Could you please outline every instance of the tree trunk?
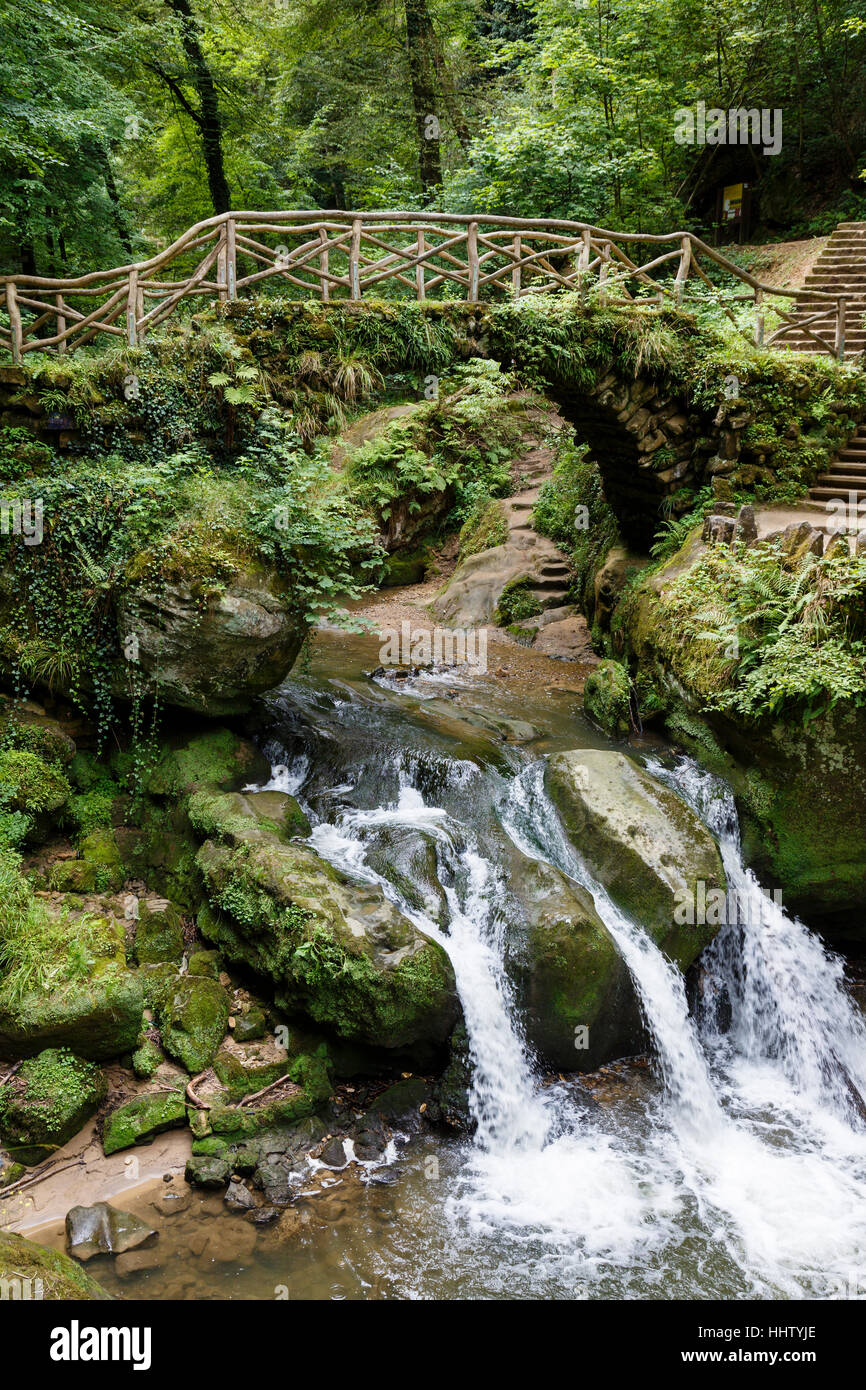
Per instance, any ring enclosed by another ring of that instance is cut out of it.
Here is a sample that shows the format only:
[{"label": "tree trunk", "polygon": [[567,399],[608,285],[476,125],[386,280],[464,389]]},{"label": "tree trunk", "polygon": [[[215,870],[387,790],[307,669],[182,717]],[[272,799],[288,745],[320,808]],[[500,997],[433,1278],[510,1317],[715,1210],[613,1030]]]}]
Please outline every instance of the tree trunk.
[{"label": "tree trunk", "polygon": [[188,0],[165,0],[168,6],[180,20],[182,44],[191,70],[191,80],[196,90],[199,106],[196,120],[200,131],[211,199],[215,214],[230,211],[230,194],[224,166],[222,142],[222,125],[216,87],[201,45],[199,31]]},{"label": "tree trunk", "polygon": [[406,40],[412,97],[419,151],[419,169],[421,185],[426,199],[431,198],[442,181],[442,175],[439,136],[439,115],[435,79],[435,64],[432,57],[434,41],[430,16],[425,0],[405,0]]}]

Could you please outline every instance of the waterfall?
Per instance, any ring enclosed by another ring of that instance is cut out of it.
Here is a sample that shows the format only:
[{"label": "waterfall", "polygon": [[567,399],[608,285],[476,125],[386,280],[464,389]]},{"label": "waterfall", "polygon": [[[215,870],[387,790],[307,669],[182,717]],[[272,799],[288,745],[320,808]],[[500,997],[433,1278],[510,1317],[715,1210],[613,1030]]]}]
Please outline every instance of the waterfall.
[{"label": "waterfall", "polygon": [[[524,755],[513,777],[392,742],[386,756],[343,756],[331,784],[307,782],[313,847],[341,871],[379,886],[397,907],[450,953],[472,1053],[474,1138],[462,1143],[435,1202],[425,1189],[421,1215],[431,1268],[443,1262],[487,1291],[594,1297],[861,1297],[859,1271],[866,1246],[866,1133],[857,1099],[866,1079],[866,1029],[844,990],[842,963],[811,932],[768,898],[741,860],[735,808],[728,789],[687,763],[649,767],[702,815],[720,844],[729,887],[745,911],[723,928],[702,959],[702,1001],[692,1018],[682,977],[640,925],[618,909],[567,839],[544,787],[544,761]],[[512,920],[502,833],[520,854],[545,861],[587,890],[632,975],[655,1055],[659,1082],[648,1080],[628,1106],[590,1108],[579,1081],[543,1078],[526,1042],[508,967]],[[421,837],[433,847],[444,911],[425,910],[373,852],[382,833]],[[304,771],[292,762],[275,770],[274,784],[304,794]],[[404,1253],[404,1287],[418,1288],[418,1243]]]}]

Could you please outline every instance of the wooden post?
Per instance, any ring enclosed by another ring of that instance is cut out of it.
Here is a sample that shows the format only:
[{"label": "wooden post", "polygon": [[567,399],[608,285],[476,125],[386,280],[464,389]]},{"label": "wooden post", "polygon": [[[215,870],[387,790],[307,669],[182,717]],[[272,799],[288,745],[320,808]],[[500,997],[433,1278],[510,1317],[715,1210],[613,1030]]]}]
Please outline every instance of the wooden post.
[{"label": "wooden post", "polygon": [[17,301],[16,287],[14,281],[9,280],[7,284],[7,310],[10,322],[12,357],[13,363],[17,365],[20,363],[23,346],[23,335],[20,311]]},{"label": "wooden post", "polygon": [[468,286],[467,299],[475,303],[478,299],[479,277],[478,238],[478,225],[476,221],[469,224],[467,239],[467,247],[469,282]]},{"label": "wooden post", "polygon": [[846,296],[842,295],[838,300],[837,308],[835,342],[835,349],[838,360],[844,360],[845,352],[845,322],[847,302]]},{"label": "wooden post", "polygon": [[[145,315],[145,302],[144,291],[139,283],[137,290],[136,299],[136,311],[137,323],[140,324]],[[137,335],[139,344],[143,343],[146,333],[146,329],[142,327],[137,327]]]},{"label": "wooden post", "polygon": [[765,320],[763,308],[763,291],[757,288],[754,293],[755,315],[755,343],[759,346],[763,345],[765,330]]},{"label": "wooden post", "polygon": [[512,270],[512,290],[515,299],[519,299],[521,291],[521,286],[522,268],[519,263],[522,255],[522,238],[518,235],[513,237],[512,244],[512,250],[517,263]]},{"label": "wooden post", "polygon": [[350,297],[354,302],[361,299],[360,281],[360,249],[362,226],[361,218],[355,218],[352,224],[352,235],[350,247],[349,267]]},{"label": "wooden post", "polygon": [[[57,334],[60,335],[66,333],[66,320],[64,310],[64,302],[62,294],[56,294],[55,299],[57,312],[56,316]],[[61,338],[58,344],[58,353],[62,355],[66,354],[68,348],[68,344],[65,338]]]},{"label": "wooden post", "polygon": [[138,299],[138,271],[134,268],[129,274],[126,319],[127,317],[127,336],[128,346],[133,348],[137,345],[136,318]]},{"label": "wooden post", "polygon": [[226,227],[224,223],[219,232],[219,248],[217,259],[217,271],[218,297],[220,302],[224,302],[227,297],[227,244]]},{"label": "wooden post", "polygon": [[610,259],[610,246],[609,242],[604,242],[601,253],[601,263],[599,269],[599,302],[602,307],[607,304],[607,292],[605,288],[605,284],[608,274]]},{"label": "wooden post", "polygon": [[689,275],[691,260],[691,243],[690,238],[686,236],[681,239],[681,257],[675,280],[675,298],[678,305],[682,302],[683,294],[683,287]]},{"label": "wooden post", "polygon": [[582,233],[582,243],[578,257],[579,303],[582,311],[584,306],[585,292],[585,279],[588,269],[591,256],[591,235],[589,229],[584,229]]},{"label": "wooden post", "polygon": [[323,302],[327,302],[330,297],[330,286],[327,277],[329,270],[328,236],[325,228],[319,228],[319,238],[323,248],[319,258],[322,275],[321,282],[321,298]]},{"label": "wooden post", "polygon": [[[424,301],[426,296],[425,283],[425,272],[423,263],[416,266],[416,289],[418,302]],[[419,231],[417,235],[417,255],[423,255],[426,249],[426,239],[423,231]]]},{"label": "wooden post", "polygon": [[236,282],[236,226],[234,218],[229,217],[225,225],[226,229],[226,277],[228,296],[229,301],[235,301],[237,297]]}]

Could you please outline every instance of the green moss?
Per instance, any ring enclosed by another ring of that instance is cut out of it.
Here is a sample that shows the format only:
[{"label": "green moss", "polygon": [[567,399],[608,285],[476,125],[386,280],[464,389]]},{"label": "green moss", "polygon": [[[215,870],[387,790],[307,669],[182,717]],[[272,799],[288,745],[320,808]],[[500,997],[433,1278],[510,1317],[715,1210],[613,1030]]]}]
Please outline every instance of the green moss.
[{"label": "green moss", "polygon": [[506,627],[522,620],[536,616],[542,611],[541,603],[532,591],[533,579],[526,577],[517,577],[506,584],[501,593],[493,620],[500,626]]},{"label": "green moss", "polygon": [[503,544],[507,541],[509,533],[508,521],[502,502],[486,496],[479,499],[461,529],[459,555],[461,560],[469,556]]},{"label": "green moss", "polygon": [[83,1301],[106,1300],[110,1297],[101,1286],[72,1259],[61,1252],[50,1250],[11,1232],[0,1230],[0,1287],[16,1290],[26,1287],[31,1298],[48,1301]]},{"label": "green moss", "polygon": [[163,1045],[167,1053],[180,1062],[191,1073],[198,1073],[211,1065],[227,1030],[229,1013],[229,1001],[225,990],[218,982],[201,977],[178,976],[160,1012],[160,1027]]},{"label": "green moss", "polygon": [[138,921],[136,926],[135,943],[136,956],[140,964],[156,964],[162,962],[169,962],[176,966],[182,959],[184,948],[184,933],[181,913],[175,905],[167,901],[154,905],[140,900]]},{"label": "green moss", "polygon": [[27,1164],[36,1164],[48,1157],[77,1133],[95,1111],[107,1093],[107,1084],[100,1068],[75,1056],[66,1049],[48,1049],[23,1063],[15,1077],[0,1090],[0,1134],[13,1158]]},{"label": "green moss", "polygon": [[604,660],[587,675],[584,690],[584,705],[587,713],[606,732],[613,736],[626,737],[630,730],[630,682],[627,669],[618,661]]},{"label": "green moss", "polygon": [[23,811],[32,814],[43,812],[56,813],[65,803],[70,794],[70,787],[66,778],[56,766],[48,763],[36,753],[20,748],[0,748],[0,803],[12,810]]},{"label": "green moss", "polygon": [[160,1093],[144,1093],[124,1103],[113,1110],[105,1117],[103,1132],[103,1146],[106,1156],[152,1138],[157,1134],[186,1124],[186,1104],[182,1088],[175,1094]]},{"label": "green moss", "polygon": [[149,1036],[145,1035],[139,1039],[139,1045],[133,1054],[132,1062],[133,1070],[137,1078],[148,1081],[155,1073],[164,1060],[164,1056],[160,1047]]}]

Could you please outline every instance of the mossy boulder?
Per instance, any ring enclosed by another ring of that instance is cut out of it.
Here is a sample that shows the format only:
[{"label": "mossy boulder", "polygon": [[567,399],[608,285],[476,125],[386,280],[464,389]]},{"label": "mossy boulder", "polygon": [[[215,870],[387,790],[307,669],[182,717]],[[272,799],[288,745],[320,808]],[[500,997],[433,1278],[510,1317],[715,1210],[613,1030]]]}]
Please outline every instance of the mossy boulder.
[{"label": "mossy boulder", "polygon": [[182,958],[184,949],[184,937],[182,916],[178,908],[167,899],[151,899],[139,901],[139,917],[136,925],[135,942],[136,956],[140,964],[153,964],[168,962],[178,966]]},{"label": "mossy boulder", "polygon": [[110,1299],[110,1295],[70,1257],[63,1253],[45,1248],[17,1234],[0,1230],[0,1300],[17,1299],[24,1301],[104,1301]]},{"label": "mossy boulder", "polygon": [[154,796],[177,796],[203,788],[216,787],[232,788],[241,784],[268,780],[271,766],[256,746],[225,728],[218,727],[185,740],[166,750],[148,775],[147,791]]},{"label": "mossy boulder", "polygon": [[17,1161],[30,1165],[43,1161],[74,1136],[94,1113],[106,1094],[108,1085],[100,1068],[64,1049],[46,1049],[37,1056],[26,1060],[15,1075],[0,1091],[0,1134],[8,1151]]},{"label": "mossy boulder", "polygon": [[190,796],[187,808],[191,825],[201,837],[217,836],[236,844],[290,839],[295,836],[306,837],[312,826],[295,799],[288,794],[275,791],[245,792],[223,792],[215,790],[199,790]]},{"label": "mossy boulder", "polygon": [[266,1029],[266,1018],[263,1010],[255,1006],[251,1006],[247,1011],[239,1015],[234,1023],[233,1034],[235,1042],[242,1043],[258,1040],[264,1037]]},{"label": "mossy boulder", "polygon": [[213,1104],[208,1116],[213,1136],[224,1141],[227,1146],[243,1145],[273,1130],[291,1126],[314,1115],[330,1097],[333,1091],[327,1058],[317,1054],[302,1054],[293,1059],[286,1075],[286,1082],[273,1092],[242,1108],[229,1103]]},{"label": "mossy boulder", "polygon": [[618,661],[606,660],[599,663],[587,676],[584,688],[584,706],[587,714],[607,733],[614,737],[626,737],[630,730],[630,681],[627,669]]},{"label": "mossy boulder", "polygon": [[56,860],[50,867],[48,873],[48,884],[53,891],[78,894],[93,893],[97,890],[99,869],[96,865],[77,858]]},{"label": "mossy boulder", "polygon": [[197,950],[190,955],[188,963],[188,974],[192,976],[201,976],[213,979],[218,979],[221,972],[221,964],[219,952],[212,950]]},{"label": "mossy boulder", "polygon": [[165,1059],[162,1050],[152,1037],[144,1033],[139,1039],[137,1048],[133,1054],[132,1063],[133,1070],[137,1078],[143,1080],[148,1080],[153,1076]]},{"label": "mossy boulder", "polygon": [[146,1142],[159,1133],[185,1124],[187,1116],[184,1092],[180,1088],[176,1094],[161,1091],[141,1094],[115,1108],[105,1118],[103,1130],[103,1146],[106,1156],[139,1143]]},{"label": "mossy boulder", "polygon": [[226,1033],[229,1015],[229,1000],[225,989],[216,981],[202,977],[187,976],[177,976],[166,996],[159,1013],[160,1032],[165,1051],[193,1074],[200,1072],[211,1065]]},{"label": "mossy boulder", "polygon": [[213,909],[199,913],[199,928],[231,960],[246,964],[274,983],[276,1005],[289,1014],[301,1013],[347,1039],[389,1049],[414,1048],[427,1052],[446,1041],[459,1011],[453,973],[447,954],[392,906],[377,887],[351,882],[303,845],[284,843],[276,836],[241,839],[233,829],[230,843],[205,842],[197,859]]},{"label": "mossy boulder", "polygon": [[107,1060],[133,1051],[140,1031],[144,998],[142,983],[136,974],[117,964],[103,961],[97,963],[90,975],[60,982],[46,995],[36,992],[5,1001],[0,984],[0,1056],[32,1055],[47,1047],[66,1045],[80,1056],[95,1061]]},{"label": "mossy boulder", "polygon": [[717,845],[699,818],[680,798],[620,753],[596,750],[577,750],[553,755],[548,765],[547,785],[571,841],[616,904],[646,928],[669,958],[684,971],[713,937],[720,924],[688,925],[688,905],[696,905],[700,892],[726,891],[726,879]]}]

